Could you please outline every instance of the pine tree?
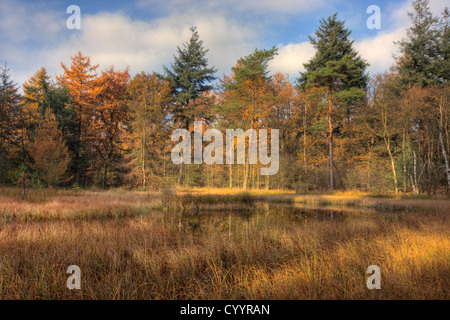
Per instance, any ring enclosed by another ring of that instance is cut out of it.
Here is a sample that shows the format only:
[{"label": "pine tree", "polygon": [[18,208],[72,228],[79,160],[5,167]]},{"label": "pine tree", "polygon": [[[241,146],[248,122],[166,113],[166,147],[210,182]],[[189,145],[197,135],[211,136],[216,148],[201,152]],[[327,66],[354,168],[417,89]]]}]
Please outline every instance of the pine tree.
[{"label": "pine tree", "polygon": [[0,182],[7,183],[7,171],[15,164],[13,163],[19,161],[17,152],[22,150],[22,161],[24,154],[23,145],[18,134],[18,125],[17,121],[19,117],[21,105],[21,97],[18,91],[17,85],[10,78],[9,69],[5,63],[4,67],[0,67]]},{"label": "pine tree", "polygon": [[183,124],[186,129],[189,129],[189,125],[192,121],[194,117],[199,115],[195,114],[195,100],[199,98],[204,93],[214,88],[210,83],[216,79],[214,74],[217,70],[213,67],[208,67],[208,62],[206,55],[209,50],[203,48],[203,41],[199,39],[199,35],[197,31],[196,27],[190,27],[192,34],[189,42],[183,44],[183,48],[177,47],[177,54],[174,58],[174,62],[171,64],[170,69],[164,66],[165,74],[164,78],[168,80],[173,90],[174,99],[176,103],[174,110],[174,115],[176,120]]},{"label": "pine tree", "polygon": [[15,125],[15,120],[19,114],[20,108],[21,97],[18,91],[17,83],[16,85],[10,78],[9,69],[5,63],[5,67],[0,67],[0,139],[0,143],[7,140],[11,141],[11,134],[14,129]]},{"label": "pine tree", "polygon": [[431,14],[428,0],[415,0],[412,5],[414,11],[407,14],[412,19],[412,26],[407,29],[407,38],[397,43],[399,45],[401,56],[399,62],[396,68],[400,76],[401,84],[407,87],[416,86],[423,87],[438,83],[438,76],[436,73],[436,61],[438,60],[439,48],[439,40],[438,19]]},{"label": "pine tree", "polygon": [[[194,120],[203,117],[196,109],[196,100],[201,98],[202,94],[214,88],[210,83],[217,78],[213,75],[217,70],[213,67],[208,67],[208,61],[206,57],[208,50],[203,48],[203,41],[199,37],[196,27],[190,27],[192,34],[189,42],[183,44],[183,48],[177,47],[177,54],[174,58],[174,62],[171,64],[170,69],[164,66],[165,74],[163,78],[169,82],[172,88],[172,92],[175,102],[173,109],[173,114],[174,120],[177,125],[189,130],[190,125]],[[183,164],[181,164],[179,173],[178,184],[181,184],[181,180],[183,168]]]},{"label": "pine tree", "polygon": [[[21,126],[26,133],[26,137],[29,142],[32,139],[33,133],[37,123],[48,109],[52,111],[56,118],[59,127],[71,155],[75,155],[79,147],[76,138],[77,134],[76,111],[73,105],[67,88],[52,81],[45,68],[41,68],[23,84],[24,95],[22,112],[21,117]],[[75,163],[71,163],[71,169],[75,167]]]},{"label": "pine tree", "polygon": [[439,57],[436,63],[435,69],[437,77],[437,81],[441,83],[445,83],[450,80],[450,13],[449,8],[445,8],[442,14],[440,22],[439,31],[439,38],[438,49]]},{"label": "pine tree", "polygon": [[368,65],[367,62],[361,59],[353,47],[354,41],[350,40],[351,31],[345,28],[344,21],[339,21],[336,13],[334,15],[326,19],[322,19],[319,27],[315,33],[315,37],[309,37],[311,43],[316,50],[315,55],[308,63],[304,64],[306,71],[301,73],[299,80],[298,78],[299,87],[302,91],[315,87],[323,87],[326,91],[326,97],[324,97],[328,102],[328,112],[327,116],[328,124],[329,172],[330,181],[329,186],[330,190],[334,190],[334,179],[333,140],[334,122],[336,117],[335,113],[347,112],[347,119],[351,118],[350,114],[354,106],[364,98],[368,78],[364,71]]},{"label": "pine tree", "polygon": [[48,108],[40,118],[34,133],[34,140],[29,147],[29,152],[33,160],[30,166],[49,187],[55,186],[64,181],[64,177],[70,160],[67,148],[62,138],[55,116]]},{"label": "pine tree", "polygon": [[[414,178],[417,174],[416,156],[424,167],[424,178],[428,193],[431,194],[432,188],[436,188],[435,168],[443,166],[440,156],[441,151],[446,168],[448,181],[450,181],[450,171],[446,149],[448,149],[443,142],[443,134],[445,130],[448,111],[446,100],[448,95],[448,81],[450,74],[450,67],[449,56],[450,52],[449,39],[450,34],[449,27],[449,9],[445,9],[440,19],[431,13],[428,0],[415,0],[412,5],[413,11],[408,13],[413,25],[407,29],[407,38],[398,43],[401,55],[398,62],[394,67],[399,74],[398,81],[402,87],[402,106],[408,114],[409,126],[408,130],[411,134],[409,143],[412,147],[411,152],[414,156]],[[418,179],[414,179],[412,184],[414,191],[418,192]],[[437,160],[439,164],[434,167],[433,162]]]}]

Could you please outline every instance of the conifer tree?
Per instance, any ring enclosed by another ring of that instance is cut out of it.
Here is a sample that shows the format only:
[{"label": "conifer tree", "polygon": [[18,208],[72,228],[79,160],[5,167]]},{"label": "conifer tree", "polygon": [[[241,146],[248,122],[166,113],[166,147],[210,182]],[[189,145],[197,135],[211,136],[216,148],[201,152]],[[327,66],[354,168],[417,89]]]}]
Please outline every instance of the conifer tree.
[{"label": "conifer tree", "polygon": [[438,77],[436,67],[436,63],[439,57],[439,30],[438,26],[439,20],[431,13],[428,0],[417,0],[412,3],[413,11],[408,14],[412,21],[412,26],[407,29],[407,38],[397,43],[400,48],[401,56],[396,70],[399,72],[401,84],[407,87],[415,86],[424,87],[438,83]]},{"label": "conifer tree", "polygon": [[18,127],[17,120],[20,112],[21,102],[21,97],[18,91],[18,88],[14,81],[10,79],[9,69],[6,64],[2,67],[0,67],[0,182],[7,182],[7,172],[15,162],[21,160],[16,158],[16,151],[22,151],[22,158],[24,155],[23,145],[20,141],[17,132]]},{"label": "conifer tree", "polygon": [[[67,88],[52,81],[45,68],[41,68],[23,84],[23,89],[24,93],[22,109],[20,120],[22,128],[25,131],[27,140],[31,141],[35,128],[39,120],[49,108],[55,116],[60,130],[67,145],[70,154],[75,155],[79,147],[77,143],[77,134],[76,111],[71,101]],[[71,163],[71,169],[74,169],[76,163]]]},{"label": "conifer tree", "polygon": [[437,78],[438,82],[443,83],[447,83],[450,79],[450,11],[447,6],[444,10],[440,21],[438,47],[439,58],[436,64],[436,70]]},{"label": "conifer tree", "polygon": [[353,47],[354,41],[350,40],[351,31],[345,28],[344,21],[339,21],[336,13],[334,15],[326,19],[322,19],[319,27],[315,33],[315,37],[309,37],[311,43],[316,50],[315,55],[308,63],[304,64],[306,71],[301,73],[298,83],[301,90],[306,90],[315,87],[320,87],[326,89],[326,97],[324,97],[328,102],[328,112],[327,116],[328,124],[329,171],[329,186],[330,190],[334,190],[334,178],[333,167],[335,166],[333,158],[333,132],[335,128],[334,122],[336,117],[335,113],[344,111],[349,115],[355,105],[365,97],[365,90],[368,78],[364,71],[368,65],[367,62],[361,59]]},{"label": "conifer tree", "polygon": [[[175,124],[188,130],[190,125],[195,119],[202,118],[202,114],[196,108],[196,100],[202,97],[202,94],[212,89],[211,82],[217,78],[213,75],[217,70],[213,67],[208,67],[208,60],[206,56],[208,49],[204,49],[202,40],[200,40],[196,27],[190,27],[192,34],[189,42],[183,44],[183,48],[177,47],[177,55],[174,56],[174,61],[169,68],[164,66],[165,76],[162,77],[170,83],[174,100],[173,113]],[[178,184],[181,183],[183,164],[181,164],[179,173]]]},{"label": "conifer tree", "polygon": [[194,117],[195,111],[195,100],[199,98],[203,93],[209,91],[214,87],[210,83],[217,78],[213,75],[217,70],[213,67],[209,67],[206,55],[209,50],[203,48],[203,41],[199,39],[199,35],[196,27],[190,27],[192,34],[189,42],[183,44],[183,48],[177,47],[177,55],[174,56],[174,61],[169,68],[164,66],[165,74],[165,79],[168,80],[172,88],[174,99],[176,103],[174,110],[174,115],[176,120],[181,122],[187,130]]}]

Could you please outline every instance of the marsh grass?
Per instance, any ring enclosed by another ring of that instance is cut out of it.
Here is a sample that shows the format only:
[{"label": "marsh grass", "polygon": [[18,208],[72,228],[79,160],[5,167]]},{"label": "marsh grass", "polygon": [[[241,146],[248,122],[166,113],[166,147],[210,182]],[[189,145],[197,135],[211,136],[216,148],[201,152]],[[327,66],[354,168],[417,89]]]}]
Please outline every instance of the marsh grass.
[{"label": "marsh grass", "polygon": [[[304,201],[292,194],[254,195],[237,193],[228,195],[197,194],[184,191],[154,193],[110,190],[106,192],[61,190],[30,192],[24,201],[11,189],[0,192],[0,299],[7,299],[449,299],[450,281],[449,201],[354,198],[345,200],[344,196],[333,196],[324,209],[322,200],[329,200],[329,196],[302,196]],[[382,289],[375,293],[366,288],[366,268],[373,263],[381,267]],[[79,265],[82,275],[82,290],[68,290],[66,269],[71,264]],[[263,197],[271,196],[273,201],[286,197],[292,199],[271,204]]]}]

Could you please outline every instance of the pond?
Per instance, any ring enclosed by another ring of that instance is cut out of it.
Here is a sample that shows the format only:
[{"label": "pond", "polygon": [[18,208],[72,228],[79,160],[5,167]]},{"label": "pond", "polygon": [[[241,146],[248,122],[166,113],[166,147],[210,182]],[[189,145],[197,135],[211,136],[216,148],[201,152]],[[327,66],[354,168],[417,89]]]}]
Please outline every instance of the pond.
[{"label": "pond", "polygon": [[[200,232],[205,231],[205,227],[210,230],[216,227],[220,230],[225,230],[231,234],[233,229],[252,226],[256,230],[260,230],[270,228],[278,228],[300,226],[310,223],[337,223],[342,224],[373,219],[377,220],[384,217],[380,215],[394,215],[398,218],[398,214],[382,214],[373,209],[361,208],[353,208],[326,206],[315,206],[300,204],[277,204],[258,202],[253,209],[233,210],[202,210],[198,212],[190,213],[179,213],[176,215],[178,220],[178,225],[180,229],[189,230],[193,232]],[[167,219],[173,219],[173,215],[172,217]]]}]

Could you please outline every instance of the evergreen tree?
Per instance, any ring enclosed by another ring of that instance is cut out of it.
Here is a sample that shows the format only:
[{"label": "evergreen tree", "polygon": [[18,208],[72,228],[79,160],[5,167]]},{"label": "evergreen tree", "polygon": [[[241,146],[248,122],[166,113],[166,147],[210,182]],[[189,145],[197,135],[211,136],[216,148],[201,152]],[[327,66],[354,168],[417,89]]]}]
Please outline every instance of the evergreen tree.
[{"label": "evergreen tree", "polygon": [[195,117],[201,116],[195,113],[195,100],[199,98],[204,93],[214,88],[210,83],[217,78],[213,75],[217,70],[213,67],[208,67],[208,61],[206,57],[208,49],[204,49],[202,40],[200,40],[196,27],[190,27],[192,34],[189,42],[183,44],[183,48],[177,47],[177,54],[174,58],[174,61],[169,68],[164,66],[165,74],[164,78],[168,80],[173,90],[173,95],[176,102],[174,109],[174,114],[175,120],[181,122],[186,129],[189,129],[189,125]]},{"label": "evergreen tree", "polygon": [[[401,84],[407,87],[416,86],[423,87],[437,83],[439,77],[436,71],[436,63],[439,57],[439,31],[438,24],[439,20],[430,13],[429,0],[415,0],[412,5],[414,11],[407,14],[412,19],[412,26],[407,29],[407,38],[397,43],[400,48],[401,56],[397,68],[400,78]],[[444,46],[449,44],[443,44]]]},{"label": "evergreen tree", "polygon": [[[172,88],[172,92],[175,103],[173,107],[173,116],[176,124],[189,130],[189,126],[195,119],[202,118],[201,110],[196,110],[196,99],[201,98],[204,93],[214,88],[210,83],[217,78],[213,75],[217,70],[213,67],[208,67],[208,61],[206,57],[208,50],[203,48],[203,41],[199,37],[196,27],[190,27],[192,34],[189,42],[183,44],[183,48],[177,47],[177,54],[174,58],[174,61],[169,68],[164,66],[165,76],[161,77],[169,82]],[[179,173],[178,184],[181,184],[181,180],[183,168],[183,164],[181,164]]]},{"label": "evergreen tree", "polygon": [[3,142],[8,141],[12,143],[16,143],[11,139],[13,130],[14,132],[17,117],[18,117],[20,109],[21,97],[18,91],[17,83],[16,85],[10,78],[9,69],[5,63],[4,67],[0,67],[0,148]]},{"label": "evergreen tree", "polygon": [[334,190],[334,181],[333,168],[335,165],[333,159],[333,132],[336,128],[333,126],[336,111],[341,112],[343,108],[347,113],[348,120],[350,117],[350,112],[355,105],[365,97],[365,90],[368,78],[364,71],[369,64],[360,58],[353,47],[353,40],[350,40],[351,31],[345,28],[344,21],[339,21],[336,13],[327,19],[322,19],[319,27],[315,33],[315,37],[308,37],[316,50],[315,55],[308,63],[304,64],[306,71],[301,73],[298,83],[301,90],[306,90],[315,87],[323,87],[326,91],[326,97],[324,97],[328,102],[328,128],[329,166],[330,190]]},{"label": "evergreen tree", "polygon": [[[67,87],[53,83],[45,68],[41,68],[23,84],[24,95],[21,122],[22,128],[26,131],[28,140],[31,140],[36,126],[40,118],[49,110],[55,115],[60,130],[62,134],[73,160],[79,148],[77,141],[77,131],[78,127],[76,121],[76,111],[73,105]],[[74,170],[76,163],[72,162],[70,166]]]},{"label": "evergreen tree", "polygon": [[10,78],[9,70],[6,64],[2,67],[0,67],[0,183],[4,183],[8,182],[8,176],[7,172],[22,161],[25,155],[18,131],[18,121],[21,105],[21,97],[18,91],[17,85]]},{"label": "evergreen tree", "polygon": [[438,47],[439,57],[436,63],[436,69],[437,80],[441,83],[446,83],[450,78],[450,24],[450,13],[449,8],[445,8],[442,14],[442,17],[440,21],[439,34],[439,40]]}]

